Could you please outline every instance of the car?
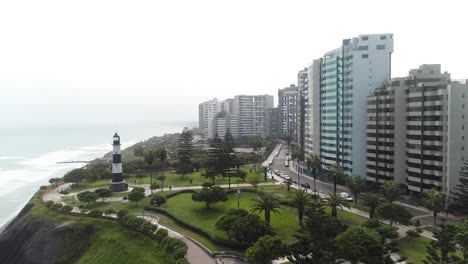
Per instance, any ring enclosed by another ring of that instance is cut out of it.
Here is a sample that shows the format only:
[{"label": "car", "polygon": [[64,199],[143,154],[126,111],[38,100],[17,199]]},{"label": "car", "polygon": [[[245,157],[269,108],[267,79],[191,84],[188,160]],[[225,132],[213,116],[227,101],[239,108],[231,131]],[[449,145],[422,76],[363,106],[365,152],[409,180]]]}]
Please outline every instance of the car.
[{"label": "car", "polygon": [[285,161],[284,165],[285,167],[289,167],[289,161]]},{"label": "car", "polygon": [[353,199],[350,194],[345,192],[341,192],[340,194],[339,192],[339,196],[345,200],[350,202],[354,200]]},{"label": "car", "polygon": [[277,175],[279,175],[280,172],[278,170],[274,170],[274,173]]},{"label": "car", "polygon": [[310,184],[306,183],[301,183],[301,186],[304,188],[309,188],[310,190]]},{"label": "car", "polygon": [[269,163],[271,166],[273,164],[273,160],[270,160]]}]

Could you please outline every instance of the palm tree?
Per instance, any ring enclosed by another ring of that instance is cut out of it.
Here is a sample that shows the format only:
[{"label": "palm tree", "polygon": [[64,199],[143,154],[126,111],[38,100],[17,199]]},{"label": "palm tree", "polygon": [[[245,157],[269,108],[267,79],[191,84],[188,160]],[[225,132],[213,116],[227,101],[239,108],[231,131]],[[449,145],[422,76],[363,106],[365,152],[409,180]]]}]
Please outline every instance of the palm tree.
[{"label": "palm tree", "polygon": [[383,203],[384,201],[380,194],[368,192],[367,193],[363,193],[361,197],[362,197],[363,204],[369,208],[369,218],[372,219],[376,211],[377,207]]},{"label": "palm tree", "polygon": [[276,214],[281,212],[278,209],[282,208],[280,206],[279,199],[276,197],[268,193],[263,193],[258,196],[258,198],[253,200],[254,204],[250,207],[252,212],[257,212],[261,213],[264,212],[265,216],[265,220],[269,226],[270,222],[270,213],[272,212]]},{"label": "palm tree", "polygon": [[291,155],[291,156],[293,160],[297,160],[298,168],[297,166],[298,180],[298,184],[300,187],[300,164],[299,162],[304,160],[304,152],[302,148],[298,145],[295,145],[292,150]]},{"label": "palm tree", "polygon": [[331,208],[331,216],[336,218],[337,216],[337,207],[339,207],[341,209],[343,209],[343,207],[350,208],[348,202],[349,201],[347,201],[339,195],[333,194],[329,194],[329,197],[325,199],[326,204],[330,206]]},{"label": "palm tree", "polygon": [[332,165],[329,165],[327,169],[328,170],[329,178],[330,176],[333,180],[334,187],[333,194],[337,195],[336,194],[337,186],[337,178],[342,174],[342,170],[341,166],[337,163],[336,163]]},{"label": "palm tree", "polygon": [[289,196],[291,204],[295,207],[296,207],[298,211],[299,225],[302,225],[304,213],[306,207],[311,201],[312,200],[310,195],[305,192],[307,191],[303,190],[297,190],[294,194]]},{"label": "palm tree", "polygon": [[348,187],[351,192],[353,195],[355,204],[357,204],[357,201],[359,193],[361,192],[364,186],[364,184],[360,176],[358,175],[356,175],[352,177],[350,181],[348,181]]},{"label": "palm tree", "polygon": [[384,197],[390,202],[396,201],[398,198],[400,194],[400,190],[398,186],[392,181],[385,181],[383,185],[381,186],[381,190]]},{"label": "palm tree", "polygon": [[164,164],[168,156],[167,153],[166,149],[163,147],[162,147],[157,150],[157,158],[159,159],[161,166],[161,172],[160,176],[161,184],[161,189],[164,188],[164,179],[165,181],[164,172]]},{"label": "palm tree", "polygon": [[[150,169],[150,168],[154,162],[156,158],[157,153],[156,150],[152,149],[151,149],[144,152],[144,159],[148,166],[148,169]],[[153,184],[153,176],[151,172],[150,174],[150,186],[154,185]],[[151,188],[151,195],[153,194],[153,190]]]},{"label": "palm tree", "polygon": [[424,193],[423,192],[422,205],[425,207],[429,210],[433,212],[434,223],[434,227],[436,226],[437,216],[437,214],[445,208],[445,194],[441,192],[434,188]]},{"label": "palm tree", "polygon": [[144,156],[145,151],[144,150],[144,146],[142,145],[137,145],[139,146],[135,147],[134,151],[134,155],[138,158],[139,161],[140,159],[140,158]]},{"label": "palm tree", "polygon": [[314,183],[314,192],[316,192],[316,179],[318,172],[319,167],[320,169],[320,160],[318,155],[313,154],[309,156],[308,156],[306,160],[306,165],[310,171],[311,167],[313,170],[313,174],[312,172]]}]

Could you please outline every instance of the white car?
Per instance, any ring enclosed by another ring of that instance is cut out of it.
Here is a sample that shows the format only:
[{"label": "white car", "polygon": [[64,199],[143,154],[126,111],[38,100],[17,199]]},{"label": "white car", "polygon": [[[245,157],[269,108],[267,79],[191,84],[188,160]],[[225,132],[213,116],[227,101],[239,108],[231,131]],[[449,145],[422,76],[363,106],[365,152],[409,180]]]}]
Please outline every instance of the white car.
[{"label": "white car", "polygon": [[272,165],[273,164],[273,160],[270,160],[269,163],[269,165]]},{"label": "white car", "polygon": [[340,192],[342,193],[339,193],[339,196],[345,200],[350,202],[354,200],[353,199],[352,196],[348,193],[344,192]]}]

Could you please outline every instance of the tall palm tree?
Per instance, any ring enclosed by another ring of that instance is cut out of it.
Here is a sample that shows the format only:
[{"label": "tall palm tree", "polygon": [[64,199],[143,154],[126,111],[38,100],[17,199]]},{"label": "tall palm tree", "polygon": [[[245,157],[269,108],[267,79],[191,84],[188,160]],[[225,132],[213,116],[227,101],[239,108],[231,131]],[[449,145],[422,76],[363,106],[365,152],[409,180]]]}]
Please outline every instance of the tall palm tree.
[{"label": "tall palm tree", "polygon": [[333,190],[333,194],[336,195],[337,187],[337,179],[341,174],[342,176],[342,168],[338,163],[334,163],[336,164],[329,165],[327,169],[328,169],[328,173],[329,175],[333,180],[334,189]]},{"label": "tall palm tree", "polygon": [[361,196],[363,204],[369,208],[369,218],[372,219],[376,211],[377,207],[381,205],[384,201],[380,194],[368,192],[367,193],[363,193]]},{"label": "tall palm tree", "polygon": [[350,208],[349,205],[348,201],[347,201],[339,195],[333,194],[329,194],[329,197],[325,198],[325,203],[331,207],[331,216],[336,218],[337,216],[337,208],[343,209],[343,207]]},{"label": "tall palm tree", "polygon": [[364,183],[359,175],[354,175],[348,183],[348,187],[354,197],[354,201],[356,205],[357,203],[359,193],[363,190],[364,186]]},{"label": "tall palm tree", "polygon": [[313,170],[312,177],[313,175],[314,185],[314,192],[316,192],[316,179],[320,165],[320,160],[318,155],[312,154],[313,155],[309,155],[306,160],[306,165],[310,171],[311,167]]},{"label": "tall palm tree", "polygon": [[164,164],[168,156],[167,153],[166,149],[163,147],[162,147],[157,150],[157,157],[160,162],[161,168],[160,181],[161,179],[161,189],[165,188],[164,187],[164,179],[165,181],[164,172]]},{"label": "tall palm tree", "polygon": [[[148,167],[149,170],[156,159],[157,151],[153,149],[148,149],[150,150],[145,151],[143,156],[146,163],[147,163]],[[154,185],[153,184],[153,176],[151,172],[150,173],[150,186]],[[151,196],[153,193],[153,189],[151,188],[150,187],[151,191]]]},{"label": "tall palm tree", "polygon": [[298,168],[297,166],[298,180],[298,184],[300,187],[300,161],[303,161],[304,159],[304,152],[302,148],[298,145],[295,145],[292,150],[291,155],[291,156],[293,160],[297,160]]},{"label": "tall palm tree", "polygon": [[134,151],[134,155],[138,158],[139,161],[141,157],[143,157],[145,152],[144,147],[143,145],[137,145],[139,146],[135,147]]},{"label": "tall palm tree", "polygon": [[436,226],[437,216],[437,214],[445,208],[445,194],[441,192],[434,188],[424,193],[423,192],[422,205],[425,207],[429,210],[433,212],[434,223],[434,227]]},{"label": "tall palm tree", "polygon": [[305,209],[310,202],[312,201],[311,196],[307,194],[305,190],[297,190],[294,194],[289,196],[291,204],[295,207],[296,207],[298,211],[299,225],[302,225],[304,213]]},{"label": "tall palm tree", "polygon": [[268,193],[263,193],[258,196],[258,198],[253,200],[254,204],[250,207],[252,212],[257,212],[261,213],[264,212],[265,216],[265,220],[269,226],[270,222],[270,216],[271,212],[277,214],[281,212],[278,209],[282,208],[280,206],[279,199],[276,197]]}]

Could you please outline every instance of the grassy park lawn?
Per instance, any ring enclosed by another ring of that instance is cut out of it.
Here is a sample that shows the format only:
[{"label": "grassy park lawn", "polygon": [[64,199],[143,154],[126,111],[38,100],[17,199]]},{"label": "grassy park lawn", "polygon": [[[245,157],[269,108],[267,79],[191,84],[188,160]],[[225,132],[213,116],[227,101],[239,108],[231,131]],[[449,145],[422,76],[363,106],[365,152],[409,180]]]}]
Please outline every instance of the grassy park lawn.
[{"label": "grassy park lawn", "polygon": [[415,264],[421,264],[427,255],[426,251],[426,247],[430,244],[430,239],[422,237],[410,238],[412,237],[406,237],[400,240],[397,247],[399,251],[397,252],[399,255],[408,257],[407,262],[411,262]]}]

